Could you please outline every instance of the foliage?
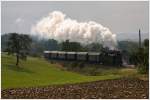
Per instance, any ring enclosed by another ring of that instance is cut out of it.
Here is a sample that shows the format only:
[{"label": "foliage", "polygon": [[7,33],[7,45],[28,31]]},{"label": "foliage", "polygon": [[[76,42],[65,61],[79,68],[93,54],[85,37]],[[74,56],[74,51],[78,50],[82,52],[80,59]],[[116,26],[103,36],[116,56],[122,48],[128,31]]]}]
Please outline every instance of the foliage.
[{"label": "foliage", "polygon": [[8,34],[5,34],[1,35],[1,51],[6,51],[8,39],[9,39],[9,35]]},{"label": "foliage", "polygon": [[32,37],[33,41],[31,45],[32,45],[30,52],[30,55],[33,56],[42,56],[43,55],[43,51],[48,50],[59,50],[60,48],[60,46],[56,40],[52,39],[45,40],[43,39],[37,40],[36,38]]},{"label": "foliage", "polygon": [[81,51],[82,47],[80,43],[76,42],[70,42],[69,40],[65,40],[67,41],[61,43],[61,50],[64,51]]},{"label": "foliage", "polygon": [[[47,39],[49,40],[45,39],[38,39],[38,37],[32,36],[29,37],[32,39],[31,48],[29,52],[29,55],[32,56],[37,57],[41,57],[43,55],[43,51],[46,50],[60,50],[61,46],[56,40],[52,39]],[[1,49],[3,52],[6,51],[7,43],[10,35],[8,34],[10,33],[1,35],[1,48],[3,49]]]},{"label": "foliage", "polygon": [[128,41],[118,41],[118,48],[123,51],[129,54],[129,55],[133,53],[131,52],[134,52],[137,48],[138,50],[138,42]]},{"label": "foliage", "polygon": [[91,67],[90,69],[89,67],[87,71],[85,70],[87,74],[94,76],[98,76],[100,72],[98,69],[99,68]]},{"label": "foliage", "polygon": [[138,72],[141,74],[149,73],[148,72],[147,66],[140,64],[138,66]]},{"label": "foliage", "polygon": [[86,49],[89,51],[96,52],[100,52],[103,48],[103,46],[101,44],[97,43],[93,43],[86,45]]},{"label": "foliage", "polygon": [[69,40],[65,40],[67,41],[61,43],[61,50],[66,51],[80,51],[89,52],[87,51],[95,52],[99,52],[103,49],[104,49],[102,45],[102,44],[97,43],[93,43],[85,45],[81,45],[80,43],[76,42],[70,42]]},{"label": "foliage", "polygon": [[142,73],[148,73],[149,67],[149,40],[147,39],[145,39],[143,43],[143,47],[141,48],[140,48],[132,54],[132,59],[136,65],[138,65],[139,72]]},{"label": "foliage", "polygon": [[19,59],[26,59],[28,52],[30,49],[30,44],[32,40],[31,39],[29,36],[24,34],[10,33],[9,36],[7,44],[7,50],[8,54],[15,54],[16,56],[16,61],[17,59],[16,63],[17,67],[19,63]]},{"label": "foliage", "polygon": [[78,62],[72,62],[70,65],[71,68],[75,68],[78,67]]},{"label": "foliage", "polygon": [[130,41],[118,41],[118,49],[122,51],[122,55],[124,59],[125,59],[128,64],[135,64],[135,62],[133,58],[132,58],[134,53],[138,48],[138,42]]},{"label": "foliage", "polygon": [[78,65],[80,69],[84,67],[85,67],[85,63],[84,62],[80,62]]}]

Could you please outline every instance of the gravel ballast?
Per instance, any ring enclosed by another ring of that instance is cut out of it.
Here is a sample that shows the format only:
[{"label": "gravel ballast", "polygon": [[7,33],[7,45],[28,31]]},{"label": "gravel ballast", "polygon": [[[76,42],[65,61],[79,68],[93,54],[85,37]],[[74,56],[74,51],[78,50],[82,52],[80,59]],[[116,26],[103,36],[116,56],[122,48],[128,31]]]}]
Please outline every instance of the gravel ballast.
[{"label": "gravel ballast", "polygon": [[102,98],[107,99],[107,98],[112,99],[112,98],[121,99],[128,99],[126,98],[135,99],[148,99],[149,97],[149,85],[148,87],[149,82],[147,81],[137,79],[133,79],[123,78],[122,79],[110,80],[106,80],[93,82],[81,83],[75,84],[57,85],[46,86],[29,88],[15,88],[2,90],[1,93],[2,98],[8,99],[7,98],[11,99],[15,98],[19,99],[24,98],[33,99],[31,98],[38,99],[79,99],[83,98],[86,99],[98,99]]}]

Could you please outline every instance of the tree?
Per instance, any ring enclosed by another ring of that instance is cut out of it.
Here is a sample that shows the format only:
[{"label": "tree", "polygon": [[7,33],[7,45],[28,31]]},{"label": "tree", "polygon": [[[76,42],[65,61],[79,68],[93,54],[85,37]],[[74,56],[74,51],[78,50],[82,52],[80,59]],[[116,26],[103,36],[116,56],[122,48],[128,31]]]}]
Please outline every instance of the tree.
[{"label": "tree", "polygon": [[1,37],[1,51],[4,52],[5,52],[5,51],[7,47],[7,43],[9,36],[8,34],[2,34]]},{"label": "tree", "polygon": [[89,51],[95,52],[99,52],[103,49],[103,45],[98,43],[93,43],[86,45],[86,47],[88,50]]},{"label": "tree", "polygon": [[61,46],[61,50],[66,51],[81,51],[82,49],[82,47],[80,43],[76,42],[69,42],[69,40],[64,41],[66,42],[62,42]]},{"label": "tree", "polygon": [[16,56],[16,66],[19,66],[19,61],[20,59],[25,60],[26,60],[27,55],[29,50],[30,50],[30,45],[32,40],[31,39],[29,36],[24,34],[10,33],[9,36],[10,34],[7,44],[7,50],[8,54],[15,54]]},{"label": "tree", "polygon": [[145,39],[143,43],[143,47],[139,47],[139,49],[133,53],[131,57],[135,64],[138,65],[139,71],[141,73],[147,73],[149,68],[149,40],[147,39]]},{"label": "tree", "polygon": [[59,50],[59,48],[60,50],[59,45],[57,41],[53,39],[50,39],[46,41],[45,44],[45,50]]},{"label": "tree", "polygon": [[143,45],[144,43],[144,52],[145,62],[144,60],[145,67],[146,65],[148,69],[149,65],[149,40],[147,39],[145,39]]}]

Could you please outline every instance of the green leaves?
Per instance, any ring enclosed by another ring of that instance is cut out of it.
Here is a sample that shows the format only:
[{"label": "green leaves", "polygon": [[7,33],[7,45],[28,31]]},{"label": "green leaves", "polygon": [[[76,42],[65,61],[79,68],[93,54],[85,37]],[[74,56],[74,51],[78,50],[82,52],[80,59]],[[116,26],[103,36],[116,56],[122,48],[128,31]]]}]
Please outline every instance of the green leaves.
[{"label": "green leaves", "polygon": [[25,60],[29,50],[30,50],[31,45],[30,45],[32,41],[32,40],[28,35],[22,34],[12,33],[7,34],[9,35],[8,41],[7,44],[7,49],[6,49],[9,55],[10,54],[15,54],[17,59],[16,65],[18,65],[19,61],[19,59],[21,59]]}]

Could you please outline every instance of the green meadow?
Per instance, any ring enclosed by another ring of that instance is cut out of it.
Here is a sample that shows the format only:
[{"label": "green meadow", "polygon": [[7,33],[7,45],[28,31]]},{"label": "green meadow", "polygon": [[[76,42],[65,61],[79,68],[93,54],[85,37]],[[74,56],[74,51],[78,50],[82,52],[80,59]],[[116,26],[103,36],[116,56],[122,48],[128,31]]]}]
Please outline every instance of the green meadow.
[{"label": "green meadow", "polygon": [[[94,81],[100,80],[113,79],[114,79],[130,75],[136,75],[136,70],[134,69],[118,69],[120,70],[119,73],[117,69],[104,71],[103,73],[105,72],[108,74],[101,74],[97,76],[89,76],[83,75],[78,73],[65,70],[61,69],[58,64],[52,64],[45,60],[46,59],[40,58],[28,57],[26,61],[20,61],[20,67],[15,66],[16,59],[15,56],[7,55],[3,53],[1,55],[1,62],[2,60],[1,67],[1,72],[2,82],[1,80],[2,85],[2,89],[12,88],[25,87],[47,86],[50,85],[69,84]],[[116,73],[114,71],[118,72]]]}]

